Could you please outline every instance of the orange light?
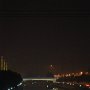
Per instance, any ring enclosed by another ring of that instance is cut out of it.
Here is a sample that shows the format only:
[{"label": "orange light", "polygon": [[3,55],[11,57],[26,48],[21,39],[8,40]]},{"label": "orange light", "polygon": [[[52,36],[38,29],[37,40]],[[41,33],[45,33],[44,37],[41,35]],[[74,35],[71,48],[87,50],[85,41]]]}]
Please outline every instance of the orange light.
[{"label": "orange light", "polygon": [[90,87],[90,85],[88,84],[84,85],[87,87]]},{"label": "orange light", "polygon": [[84,74],[82,73],[84,72],[80,72],[80,75]]}]

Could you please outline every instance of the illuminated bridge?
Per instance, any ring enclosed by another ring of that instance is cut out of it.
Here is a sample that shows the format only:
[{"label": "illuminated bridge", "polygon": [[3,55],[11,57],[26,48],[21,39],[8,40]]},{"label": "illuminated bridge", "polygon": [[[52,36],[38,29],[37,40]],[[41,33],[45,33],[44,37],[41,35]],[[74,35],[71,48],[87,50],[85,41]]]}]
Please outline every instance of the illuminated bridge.
[{"label": "illuminated bridge", "polygon": [[23,78],[24,83],[26,81],[51,81],[55,83],[56,82],[56,78]]}]

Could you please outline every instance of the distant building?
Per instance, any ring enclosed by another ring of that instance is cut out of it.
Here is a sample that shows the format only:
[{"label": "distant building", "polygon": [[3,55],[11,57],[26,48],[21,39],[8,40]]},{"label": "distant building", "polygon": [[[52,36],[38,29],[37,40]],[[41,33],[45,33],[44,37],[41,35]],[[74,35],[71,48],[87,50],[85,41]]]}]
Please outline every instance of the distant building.
[{"label": "distant building", "polygon": [[4,59],[2,55],[1,57],[0,64],[0,71],[7,71],[7,63]]}]

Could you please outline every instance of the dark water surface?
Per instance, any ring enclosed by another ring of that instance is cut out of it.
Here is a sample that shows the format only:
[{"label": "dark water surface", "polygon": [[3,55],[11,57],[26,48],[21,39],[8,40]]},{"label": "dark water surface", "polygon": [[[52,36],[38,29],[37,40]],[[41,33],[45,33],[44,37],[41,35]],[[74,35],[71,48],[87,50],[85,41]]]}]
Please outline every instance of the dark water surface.
[{"label": "dark water surface", "polygon": [[38,87],[36,88],[24,87],[23,90],[90,90],[90,89],[86,89],[74,88],[66,88],[68,89],[60,88],[56,88],[50,89],[42,88]]},{"label": "dark water surface", "polygon": [[[61,87],[63,88],[59,87],[53,87],[53,86],[48,88],[47,86],[43,86],[41,83],[38,87],[37,85],[26,84],[23,88],[23,90],[90,90],[90,89],[81,88],[76,86],[69,86],[67,87],[68,86]],[[61,85],[60,84],[60,86],[61,86]]]},{"label": "dark water surface", "polygon": [[[21,88],[9,89],[7,89],[7,90],[90,90],[90,88],[87,89],[85,88],[72,87],[65,88],[67,87],[63,88],[65,87],[61,88],[57,87],[52,88],[42,87],[43,86],[40,87],[36,86],[38,87],[34,86],[30,87],[32,86],[25,86]],[[6,89],[1,89],[0,90],[6,90]]]}]

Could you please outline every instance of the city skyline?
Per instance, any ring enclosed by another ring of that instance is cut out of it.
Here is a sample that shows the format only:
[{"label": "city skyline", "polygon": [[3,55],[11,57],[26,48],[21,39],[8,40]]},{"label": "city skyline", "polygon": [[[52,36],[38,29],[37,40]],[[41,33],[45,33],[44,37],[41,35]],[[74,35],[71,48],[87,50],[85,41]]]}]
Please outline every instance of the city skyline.
[{"label": "city skyline", "polygon": [[[89,65],[89,44],[84,44],[86,43],[84,42],[89,43],[88,40],[85,39],[83,43],[83,39],[81,39],[85,33],[83,31],[82,37],[77,38],[77,40],[75,42],[76,37],[69,39],[68,40],[71,40],[68,45],[68,41],[67,40],[63,42],[62,38],[61,40],[63,43],[63,45],[60,41],[60,43],[57,43],[57,41],[59,41],[60,37],[56,42],[55,39],[56,41],[55,37],[53,40],[50,38],[48,38],[52,40],[53,41],[48,42],[46,40],[49,40],[47,39],[46,38],[44,43],[43,39],[41,38],[41,40],[38,39],[39,40],[39,44],[36,39],[33,43],[32,45],[29,44],[32,44],[27,41],[25,41],[26,39],[23,41],[24,38],[23,35],[19,37],[20,36],[17,36],[18,37],[16,42],[15,42],[10,39],[9,40],[13,41],[8,43],[7,42],[7,38],[2,45],[7,45],[5,46],[1,46],[4,48],[1,48],[0,53],[4,55],[6,59],[9,64],[9,67],[14,70],[23,74],[23,76],[25,76],[33,74],[40,75],[45,74],[47,73],[49,69],[49,65],[51,64],[55,66],[56,70],[55,72],[57,73],[70,72],[82,71],[86,70],[90,68]],[[41,37],[45,38],[45,36],[39,36],[38,38],[40,38]],[[13,38],[15,38],[17,37],[15,35]],[[73,39],[74,39],[74,42],[71,42]],[[68,46],[65,45],[66,42]],[[76,42],[78,41],[79,42],[77,44]],[[37,43],[38,46],[36,46],[36,43]],[[19,39],[21,40],[19,43]],[[20,45],[23,44],[24,42],[24,45]],[[72,36],[68,37],[70,38]],[[42,46],[40,45],[41,43],[42,45]],[[11,35],[10,32],[9,34]],[[9,35],[8,37],[10,38]],[[46,41],[47,43],[45,44]],[[70,35],[72,34],[68,34]],[[33,46],[34,44],[35,46]],[[58,44],[58,48],[57,46]],[[60,48],[59,46],[60,44]],[[81,46],[82,44],[82,48]],[[62,36],[63,38],[63,35]],[[79,41],[80,40],[80,43]]]},{"label": "city skyline", "polygon": [[0,32],[0,56],[4,56],[5,60],[7,60],[8,66],[13,70],[19,72],[24,76],[35,74],[39,75],[40,74],[45,74],[47,73],[49,69],[49,65],[53,65],[55,68],[55,73],[59,73],[74,72],[86,71],[90,69],[90,18],[90,14],[89,10],[90,4],[82,0],[82,3],[80,2],[69,0],[71,1],[63,0],[57,1],[52,0],[36,1],[38,0],[30,1],[22,1],[22,2],[15,0],[17,1],[9,1],[5,0],[7,1],[1,1],[0,4]]}]

